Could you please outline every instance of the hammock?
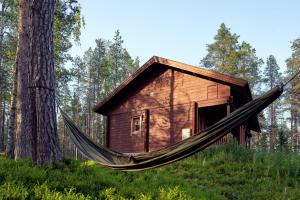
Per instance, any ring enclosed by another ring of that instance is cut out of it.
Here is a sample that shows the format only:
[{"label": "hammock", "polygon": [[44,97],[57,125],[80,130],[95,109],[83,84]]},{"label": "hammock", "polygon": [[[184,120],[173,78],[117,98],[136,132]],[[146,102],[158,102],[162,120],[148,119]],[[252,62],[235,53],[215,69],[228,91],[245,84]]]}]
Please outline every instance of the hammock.
[{"label": "hammock", "polygon": [[281,84],[262,95],[258,98],[247,103],[213,125],[209,127],[204,131],[172,145],[158,150],[147,153],[142,153],[134,156],[113,151],[101,145],[95,143],[84,134],[79,129],[67,114],[60,109],[64,121],[71,139],[79,150],[86,158],[94,161],[99,164],[113,169],[125,171],[139,171],[159,167],[183,159],[196,153],[206,148],[230,132],[236,127],[243,124],[248,120],[254,117],[282,94],[283,90],[283,85]]}]

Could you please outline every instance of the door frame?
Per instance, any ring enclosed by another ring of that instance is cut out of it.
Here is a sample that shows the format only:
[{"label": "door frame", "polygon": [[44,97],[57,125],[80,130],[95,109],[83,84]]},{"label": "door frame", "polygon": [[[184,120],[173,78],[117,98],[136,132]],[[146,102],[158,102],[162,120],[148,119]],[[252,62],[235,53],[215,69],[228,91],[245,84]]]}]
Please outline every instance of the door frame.
[{"label": "door frame", "polygon": [[144,120],[145,126],[144,124],[145,129],[144,144],[144,150],[145,152],[149,152],[149,141],[150,131],[149,133],[150,127],[150,113],[149,109],[146,109],[145,111],[144,118],[145,116]]}]

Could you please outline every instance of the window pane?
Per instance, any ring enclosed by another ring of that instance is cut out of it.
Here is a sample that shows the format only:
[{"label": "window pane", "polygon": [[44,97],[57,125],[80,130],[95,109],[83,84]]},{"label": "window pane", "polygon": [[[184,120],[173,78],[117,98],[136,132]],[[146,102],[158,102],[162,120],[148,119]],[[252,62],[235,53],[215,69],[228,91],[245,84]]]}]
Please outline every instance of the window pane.
[{"label": "window pane", "polygon": [[132,130],[133,132],[141,130],[140,129],[140,117],[134,117],[133,120],[133,125]]}]

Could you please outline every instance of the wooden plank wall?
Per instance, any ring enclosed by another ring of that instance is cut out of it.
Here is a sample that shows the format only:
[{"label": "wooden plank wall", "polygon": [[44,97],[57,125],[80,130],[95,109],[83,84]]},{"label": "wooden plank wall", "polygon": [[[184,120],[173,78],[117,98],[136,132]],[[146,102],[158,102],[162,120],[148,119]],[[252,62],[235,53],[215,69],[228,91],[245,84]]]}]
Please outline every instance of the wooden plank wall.
[{"label": "wooden plank wall", "polygon": [[147,108],[149,111],[149,152],[181,140],[181,132],[183,128],[190,128],[192,133],[195,126],[193,120],[194,116],[195,102],[200,107],[222,104],[226,103],[230,94],[230,90],[229,86],[218,84],[214,82],[177,71],[169,69],[149,83],[141,83],[145,86],[128,97],[126,96],[124,101],[109,112],[110,126],[109,131],[110,135],[108,140],[110,148],[117,151],[126,152],[139,152],[144,151],[144,136],[138,137],[130,135],[131,127],[131,117],[144,112]]}]

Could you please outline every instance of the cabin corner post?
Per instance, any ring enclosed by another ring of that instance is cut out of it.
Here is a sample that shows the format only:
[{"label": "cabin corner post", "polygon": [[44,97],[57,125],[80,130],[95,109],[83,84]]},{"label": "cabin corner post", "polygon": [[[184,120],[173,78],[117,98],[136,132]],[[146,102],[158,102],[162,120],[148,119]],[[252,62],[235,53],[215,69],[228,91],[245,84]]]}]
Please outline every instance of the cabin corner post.
[{"label": "cabin corner post", "polygon": [[239,144],[243,146],[246,146],[246,137],[245,130],[246,128],[244,124],[242,125],[241,125],[239,130],[240,132],[239,131],[240,137],[239,136],[240,141],[239,139]]},{"label": "cabin corner post", "polygon": [[110,128],[110,118],[108,114],[106,117],[106,127],[104,136],[105,138],[104,139],[105,145],[108,149],[110,147],[109,144],[109,138],[110,130],[109,132]]},{"label": "cabin corner post", "polygon": [[247,124],[245,124],[245,146],[246,148],[250,148],[250,139],[251,135],[250,137],[250,132]]},{"label": "cabin corner post", "polygon": [[[233,97],[231,96],[229,96],[228,99],[226,106],[226,114],[227,116],[230,115],[231,111],[231,105],[233,102]],[[229,137],[228,133],[224,138],[225,139],[225,143],[228,143]]]},{"label": "cabin corner post", "polygon": [[199,127],[198,122],[198,104],[197,102],[193,102],[193,109],[192,118],[193,116],[192,121],[192,133],[193,135],[197,134],[198,130],[198,125]]},{"label": "cabin corner post", "polygon": [[149,143],[150,131],[149,133],[150,129],[150,113],[149,109],[146,109],[144,113],[145,119],[145,127],[144,125],[145,129],[144,144],[144,150],[145,152],[149,152]]}]

